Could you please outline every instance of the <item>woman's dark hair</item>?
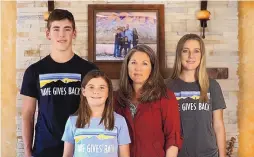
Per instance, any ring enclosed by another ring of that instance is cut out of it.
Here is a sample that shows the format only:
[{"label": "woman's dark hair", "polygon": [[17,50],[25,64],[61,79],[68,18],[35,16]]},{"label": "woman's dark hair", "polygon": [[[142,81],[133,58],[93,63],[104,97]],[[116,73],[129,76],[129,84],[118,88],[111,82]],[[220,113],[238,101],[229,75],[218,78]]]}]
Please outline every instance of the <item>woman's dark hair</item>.
[{"label": "woman's dark hair", "polygon": [[142,87],[141,92],[142,92],[140,98],[139,97],[139,102],[144,103],[150,102],[158,100],[162,97],[168,97],[167,94],[167,89],[162,76],[161,75],[159,69],[159,65],[157,57],[153,49],[146,45],[137,45],[130,50],[126,56],[122,64],[120,77],[119,88],[117,92],[116,101],[117,99],[118,103],[124,107],[130,104],[130,99],[131,101],[134,92],[132,84],[133,84],[133,82],[129,76],[128,71],[128,65],[131,58],[136,52],[142,52],[148,55],[150,59],[151,65],[152,67],[150,75]]}]

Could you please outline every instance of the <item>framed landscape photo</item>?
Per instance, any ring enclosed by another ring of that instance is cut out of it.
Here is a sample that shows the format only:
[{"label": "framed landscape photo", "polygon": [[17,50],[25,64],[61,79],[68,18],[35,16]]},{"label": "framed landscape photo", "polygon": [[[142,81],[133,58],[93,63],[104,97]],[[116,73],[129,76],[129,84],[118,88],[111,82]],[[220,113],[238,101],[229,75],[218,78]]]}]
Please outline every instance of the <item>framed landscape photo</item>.
[{"label": "framed landscape photo", "polygon": [[101,5],[93,4],[89,4],[88,7],[88,60],[94,63],[112,79],[118,79],[120,75],[120,71],[122,62],[124,58],[130,49],[139,44],[145,44],[149,46],[157,53],[158,59],[160,63],[160,69],[163,75],[165,67],[165,48],[164,25],[164,4],[137,4],[133,5],[117,4],[105,4]]}]

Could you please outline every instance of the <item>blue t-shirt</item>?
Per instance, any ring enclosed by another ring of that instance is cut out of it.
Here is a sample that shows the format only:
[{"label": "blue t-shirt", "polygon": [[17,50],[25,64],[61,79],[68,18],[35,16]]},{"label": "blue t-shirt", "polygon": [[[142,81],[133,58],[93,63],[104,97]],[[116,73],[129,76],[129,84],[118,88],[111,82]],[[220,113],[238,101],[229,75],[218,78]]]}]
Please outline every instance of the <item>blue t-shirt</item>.
[{"label": "blue t-shirt", "polygon": [[99,125],[101,118],[91,118],[90,125],[83,128],[76,128],[76,126],[77,116],[71,116],[67,121],[62,139],[63,141],[68,142],[74,144],[74,157],[118,157],[118,146],[121,145],[128,144],[131,142],[130,139],[128,128],[125,120],[122,116],[116,113],[114,113],[115,121],[115,126],[113,130],[106,130],[103,123]]},{"label": "blue t-shirt", "polygon": [[131,29],[127,29],[126,31],[125,29],[125,36],[129,37],[128,38],[128,42],[133,41],[133,31]]}]

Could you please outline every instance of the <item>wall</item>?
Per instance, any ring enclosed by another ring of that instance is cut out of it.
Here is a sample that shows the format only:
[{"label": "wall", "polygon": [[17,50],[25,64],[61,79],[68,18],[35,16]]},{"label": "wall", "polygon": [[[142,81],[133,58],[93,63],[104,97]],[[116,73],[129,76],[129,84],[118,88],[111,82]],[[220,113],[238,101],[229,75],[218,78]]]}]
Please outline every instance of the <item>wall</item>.
[{"label": "wall", "polygon": [[253,51],[254,47],[254,18],[253,20],[254,12],[254,2],[239,2],[239,62],[240,60],[238,72],[240,81],[239,82],[239,86],[240,90],[239,95],[239,106],[238,104],[239,111],[238,113],[239,117],[238,122],[240,136],[239,137],[239,148],[240,146],[239,155],[241,157],[250,157],[254,156],[254,113],[254,103],[253,105],[254,100],[253,93],[254,85],[253,81],[254,73],[253,74],[254,68],[254,55]]},{"label": "wall", "polygon": [[[220,2],[216,1],[208,2],[208,9],[212,15],[211,20],[209,21],[205,40],[207,51],[207,61],[208,67],[229,67],[229,78],[226,80],[218,80],[222,88],[225,99],[227,104],[227,108],[224,113],[224,118],[227,134],[227,139],[232,136],[237,137],[238,133],[237,122],[237,106],[238,100],[237,95],[239,90],[238,85],[237,66],[238,68],[238,9],[237,11],[238,3],[234,1],[224,1]],[[83,1],[66,1],[62,2],[58,1],[54,4],[56,8],[64,8],[70,10],[74,15],[76,20],[78,35],[74,45],[75,52],[85,58],[87,57],[87,4],[97,4],[118,3],[122,4],[127,3],[161,3],[165,5],[165,38],[167,62],[168,67],[172,67],[176,45],[181,36],[187,33],[195,33],[200,34],[200,27],[199,22],[195,18],[195,14],[200,8],[200,3],[196,1],[191,2],[187,1],[181,1],[183,2],[162,0],[158,1],[144,0],[125,0],[124,2],[119,0],[98,0],[87,0]],[[45,1],[17,1],[17,22],[20,26],[17,26],[16,55],[16,77],[18,91],[20,88],[24,71],[29,65],[39,60],[50,52],[49,41],[46,40],[44,30],[46,22],[43,19],[43,14],[47,9],[47,5]],[[21,137],[20,113],[21,105],[21,96],[16,92],[17,115],[13,108],[10,114],[16,114],[17,124],[17,128],[16,137],[11,137],[7,140],[14,142],[18,141],[17,148],[17,156],[23,156],[23,147]],[[2,146],[8,152],[12,150],[6,146]],[[113,81],[116,88],[117,86],[117,79]],[[15,134],[15,133],[13,128],[11,134]],[[236,147],[238,147],[238,143],[236,143]],[[10,60],[13,60],[14,55]]]}]

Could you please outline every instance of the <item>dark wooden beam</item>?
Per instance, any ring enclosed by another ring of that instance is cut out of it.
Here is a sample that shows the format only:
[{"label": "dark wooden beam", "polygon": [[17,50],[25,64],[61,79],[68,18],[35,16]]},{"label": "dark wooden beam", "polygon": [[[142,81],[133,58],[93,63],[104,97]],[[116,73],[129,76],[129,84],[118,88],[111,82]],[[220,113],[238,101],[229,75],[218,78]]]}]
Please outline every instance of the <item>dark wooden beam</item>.
[{"label": "dark wooden beam", "polygon": [[48,12],[52,12],[54,9],[54,0],[48,0]]},{"label": "dark wooden beam", "polygon": [[207,68],[207,72],[210,78],[217,79],[228,79],[228,68]]},{"label": "dark wooden beam", "polygon": [[[200,24],[202,28],[202,32],[203,30],[202,34],[202,38],[205,38],[205,27],[207,27],[207,20],[200,20]],[[200,9],[203,10],[207,10],[207,2],[208,4],[207,0],[201,0],[201,2]]]},{"label": "dark wooden beam", "polygon": [[202,0],[201,3],[201,10],[207,10],[207,0]]}]

